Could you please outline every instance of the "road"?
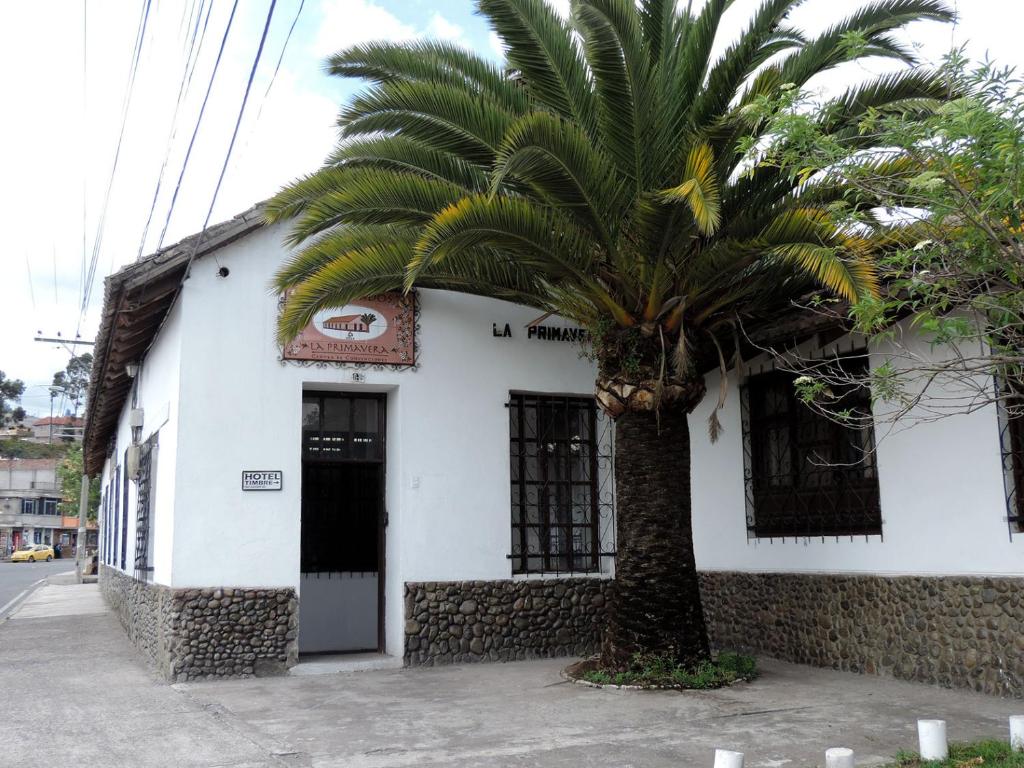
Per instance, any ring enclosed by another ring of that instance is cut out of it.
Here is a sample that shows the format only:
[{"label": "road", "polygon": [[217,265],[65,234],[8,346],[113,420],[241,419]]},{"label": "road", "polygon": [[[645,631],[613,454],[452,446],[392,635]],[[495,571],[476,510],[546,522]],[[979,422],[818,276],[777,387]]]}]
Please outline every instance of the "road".
[{"label": "road", "polygon": [[3,608],[23,591],[41,579],[57,574],[74,570],[75,566],[73,559],[58,559],[51,562],[21,563],[0,562],[0,619],[10,610]]}]

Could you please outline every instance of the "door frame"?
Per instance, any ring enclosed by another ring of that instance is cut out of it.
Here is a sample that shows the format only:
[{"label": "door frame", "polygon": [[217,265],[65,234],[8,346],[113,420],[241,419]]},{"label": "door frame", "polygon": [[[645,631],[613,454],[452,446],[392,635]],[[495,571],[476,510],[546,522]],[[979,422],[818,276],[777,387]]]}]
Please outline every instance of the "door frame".
[{"label": "door frame", "polygon": [[[387,414],[388,392],[373,392],[356,389],[330,389],[304,388],[301,393],[302,401],[307,397],[318,397],[326,399],[346,399],[353,398],[370,399],[378,401],[377,416],[377,426],[381,449],[381,459],[344,459],[320,462],[325,463],[354,464],[376,464],[380,466],[378,495],[377,534],[378,565],[377,626],[378,641],[376,651],[382,654],[386,652],[385,618],[386,612],[386,531],[388,520],[386,501],[388,452],[387,431]],[[306,459],[300,436],[300,461],[303,467],[307,463],[318,463],[317,459]],[[302,490],[300,487],[300,526],[302,525],[301,516]],[[301,634],[301,595],[300,598],[300,621],[298,630]],[[301,551],[300,553],[300,576],[301,574]],[[302,428],[300,415],[300,432]]]}]

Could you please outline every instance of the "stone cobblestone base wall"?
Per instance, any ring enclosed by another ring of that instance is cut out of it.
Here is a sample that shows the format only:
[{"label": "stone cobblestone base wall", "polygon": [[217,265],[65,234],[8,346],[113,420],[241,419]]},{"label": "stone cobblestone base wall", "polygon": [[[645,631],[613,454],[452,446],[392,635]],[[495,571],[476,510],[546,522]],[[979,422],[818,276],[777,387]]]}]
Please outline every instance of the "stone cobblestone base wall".
[{"label": "stone cobblestone base wall", "polygon": [[605,619],[605,608],[612,581],[595,578],[405,583],[405,662],[407,666],[483,661],[505,661],[522,659],[588,655],[597,651]]},{"label": "stone cobblestone base wall", "polygon": [[998,695],[1024,696],[1024,578],[903,577],[707,572],[701,574],[703,599],[713,646],[749,650],[789,661],[960,688]]},{"label": "stone cobblestone base wall", "polygon": [[101,566],[99,579],[102,593],[119,618],[133,644],[143,652],[163,676],[173,681],[233,676],[280,674],[297,661],[298,601],[293,589],[255,589],[233,588],[175,589],[139,581],[107,566]]}]

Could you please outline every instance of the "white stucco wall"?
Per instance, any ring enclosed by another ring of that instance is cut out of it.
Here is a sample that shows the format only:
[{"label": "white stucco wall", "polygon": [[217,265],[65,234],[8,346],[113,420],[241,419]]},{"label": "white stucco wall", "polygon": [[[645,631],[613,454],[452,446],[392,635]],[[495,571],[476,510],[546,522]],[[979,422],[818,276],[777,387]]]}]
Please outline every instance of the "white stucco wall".
[{"label": "white stucco wall", "polygon": [[[170,312],[161,330],[142,363],[134,384],[136,406],[143,410],[142,442],[148,441],[154,433],[159,433],[150,511],[151,538],[150,565],[153,569],[152,580],[168,586],[171,582],[175,485],[183,480],[176,472],[179,392],[181,340],[181,307],[176,305]],[[130,394],[120,415],[116,438],[116,452],[105,463],[101,481],[105,494],[109,483],[113,494],[114,469],[120,465],[124,484],[124,450],[132,442],[128,416],[133,400]],[[125,573],[134,574],[135,541],[137,513],[137,484],[129,481],[129,497],[126,532]],[[114,566],[119,568],[122,526],[118,523]],[[105,533],[101,531],[100,542],[109,540]]]},{"label": "white stucco wall", "polygon": [[[1024,574],[1024,535],[1009,537],[996,409],[991,405],[969,414],[919,422],[907,429],[876,420],[877,459],[883,527],[882,536],[747,539],[739,392],[734,372],[730,372],[728,401],[719,418],[726,429],[716,444],[709,442],[706,425],[715,397],[709,397],[691,415],[693,499],[693,521],[697,564],[700,569],[772,572],[823,572],[897,574]],[[938,355],[904,325],[899,356],[910,352],[923,356]],[[896,347],[889,341],[872,350],[872,368],[891,358]],[[720,379],[717,373],[707,376],[708,393],[717,393]],[[963,391],[948,387],[934,396],[959,397]],[[756,373],[761,361],[755,361],[751,373]],[[837,343],[848,349],[849,339]]]},{"label": "white stucco wall", "polygon": [[[407,581],[511,577],[508,395],[512,390],[591,395],[595,370],[571,343],[526,339],[525,324],[537,318],[538,312],[506,303],[435,291],[420,291],[419,371],[365,371],[365,382],[354,383],[351,369],[281,365],[273,338],[278,299],[267,290],[271,275],[283,258],[282,229],[269,227],[196,262],[181,296],[182,367],[171,585],[176,586],[299,586],[301,459],[300,404],[304,388],[387,392],[387,448],[386,629],[388,651],[401,652],[402,586]],[[243,492],[240,487],[243,469],[283,470],[282,492]],[[511,324],[514,338],[494,338],[491,323]],[[227,278],[216,276],[221,265],[231,270]]]},{"label": "white stucco wall", "polygon": [[[142,439],[160,430],[153,518],[155,581],[177,587],[207,586],[300,587],[301,455],[301,403],[303,390],[373,391],[387,393],[385,632],[388,652],[402,652],[403,582],[510,578],[509,394],[513,390],[590,395],[596,371],[573,344],[527,339],[525,326],[538,312],[506,303],[436,291],[420,291],[419,371],[360,370],[366,380],[354,382],[352,369],[281,364],[274,336],[278,299],[267,289],[272,273],[284,259],[281,228],[266,228],[197,261],[179,299],[144,362],[138,381],[138,404],[146,411]],[[992,407],[885,436],[877,429],[883,536],[753,540],[746,531],[739,397],[734,378],[721,421],[726,429],[716,445],[708,441],[706,424],[718,387],[717,373],[708,376],[708,397],[691,416],[693,519],[697,564],[703,570],[937,574],[1019,574],[1024,572],[1024,536],[1008,538],[996,414]],[[242,470],[282,470],[283,491],[243,492]],[[127,570],[131,571],[134,552],[135,487],[130,487]],[[117,463],[129,441],[128,400],[117,435]],[[513,338],[494,338],[491,324],[512,326]],[[104,485],[113,468],[107,461]]]}]

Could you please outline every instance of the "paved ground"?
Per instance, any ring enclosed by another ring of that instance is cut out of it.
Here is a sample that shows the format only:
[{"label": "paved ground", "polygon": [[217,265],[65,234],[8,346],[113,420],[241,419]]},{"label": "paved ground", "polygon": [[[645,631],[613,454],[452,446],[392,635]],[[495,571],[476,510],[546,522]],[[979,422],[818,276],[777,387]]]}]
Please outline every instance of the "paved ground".
[{"label": "paved ground", "polygon": [[75,567],[74,560],[70,559],[58,559],[51,562],[21,563],[0,562],[0,619],[4,616],[6,607],[34,583],[48,576],[68,571],[73,571]]},{"label": "paved ground", "polygon": [[45,765],[211,768],[367,766],[525,767],[530,766],[672,768],[711,767],[714,746],[745,750],[748,768],[801,768],[823,764],[822,750],[835,745],[853,746],[862,765],[876,764],[898,749],[915,745],[915,717],[946,717],[952,738],[1004,737],[1007,715],[1024,710],[1024,703],[767,661],[759,681],[715,692],[647,693],[594,690],[561,682],[557,674],[564,661],[479,665],[166,685],[155,678],[129,646],[118,623],[99,600],[96,585],[51,585],[34,593],[0,628],[0,709],[5,755],[18,744],[32,745],[33,763]]}]

